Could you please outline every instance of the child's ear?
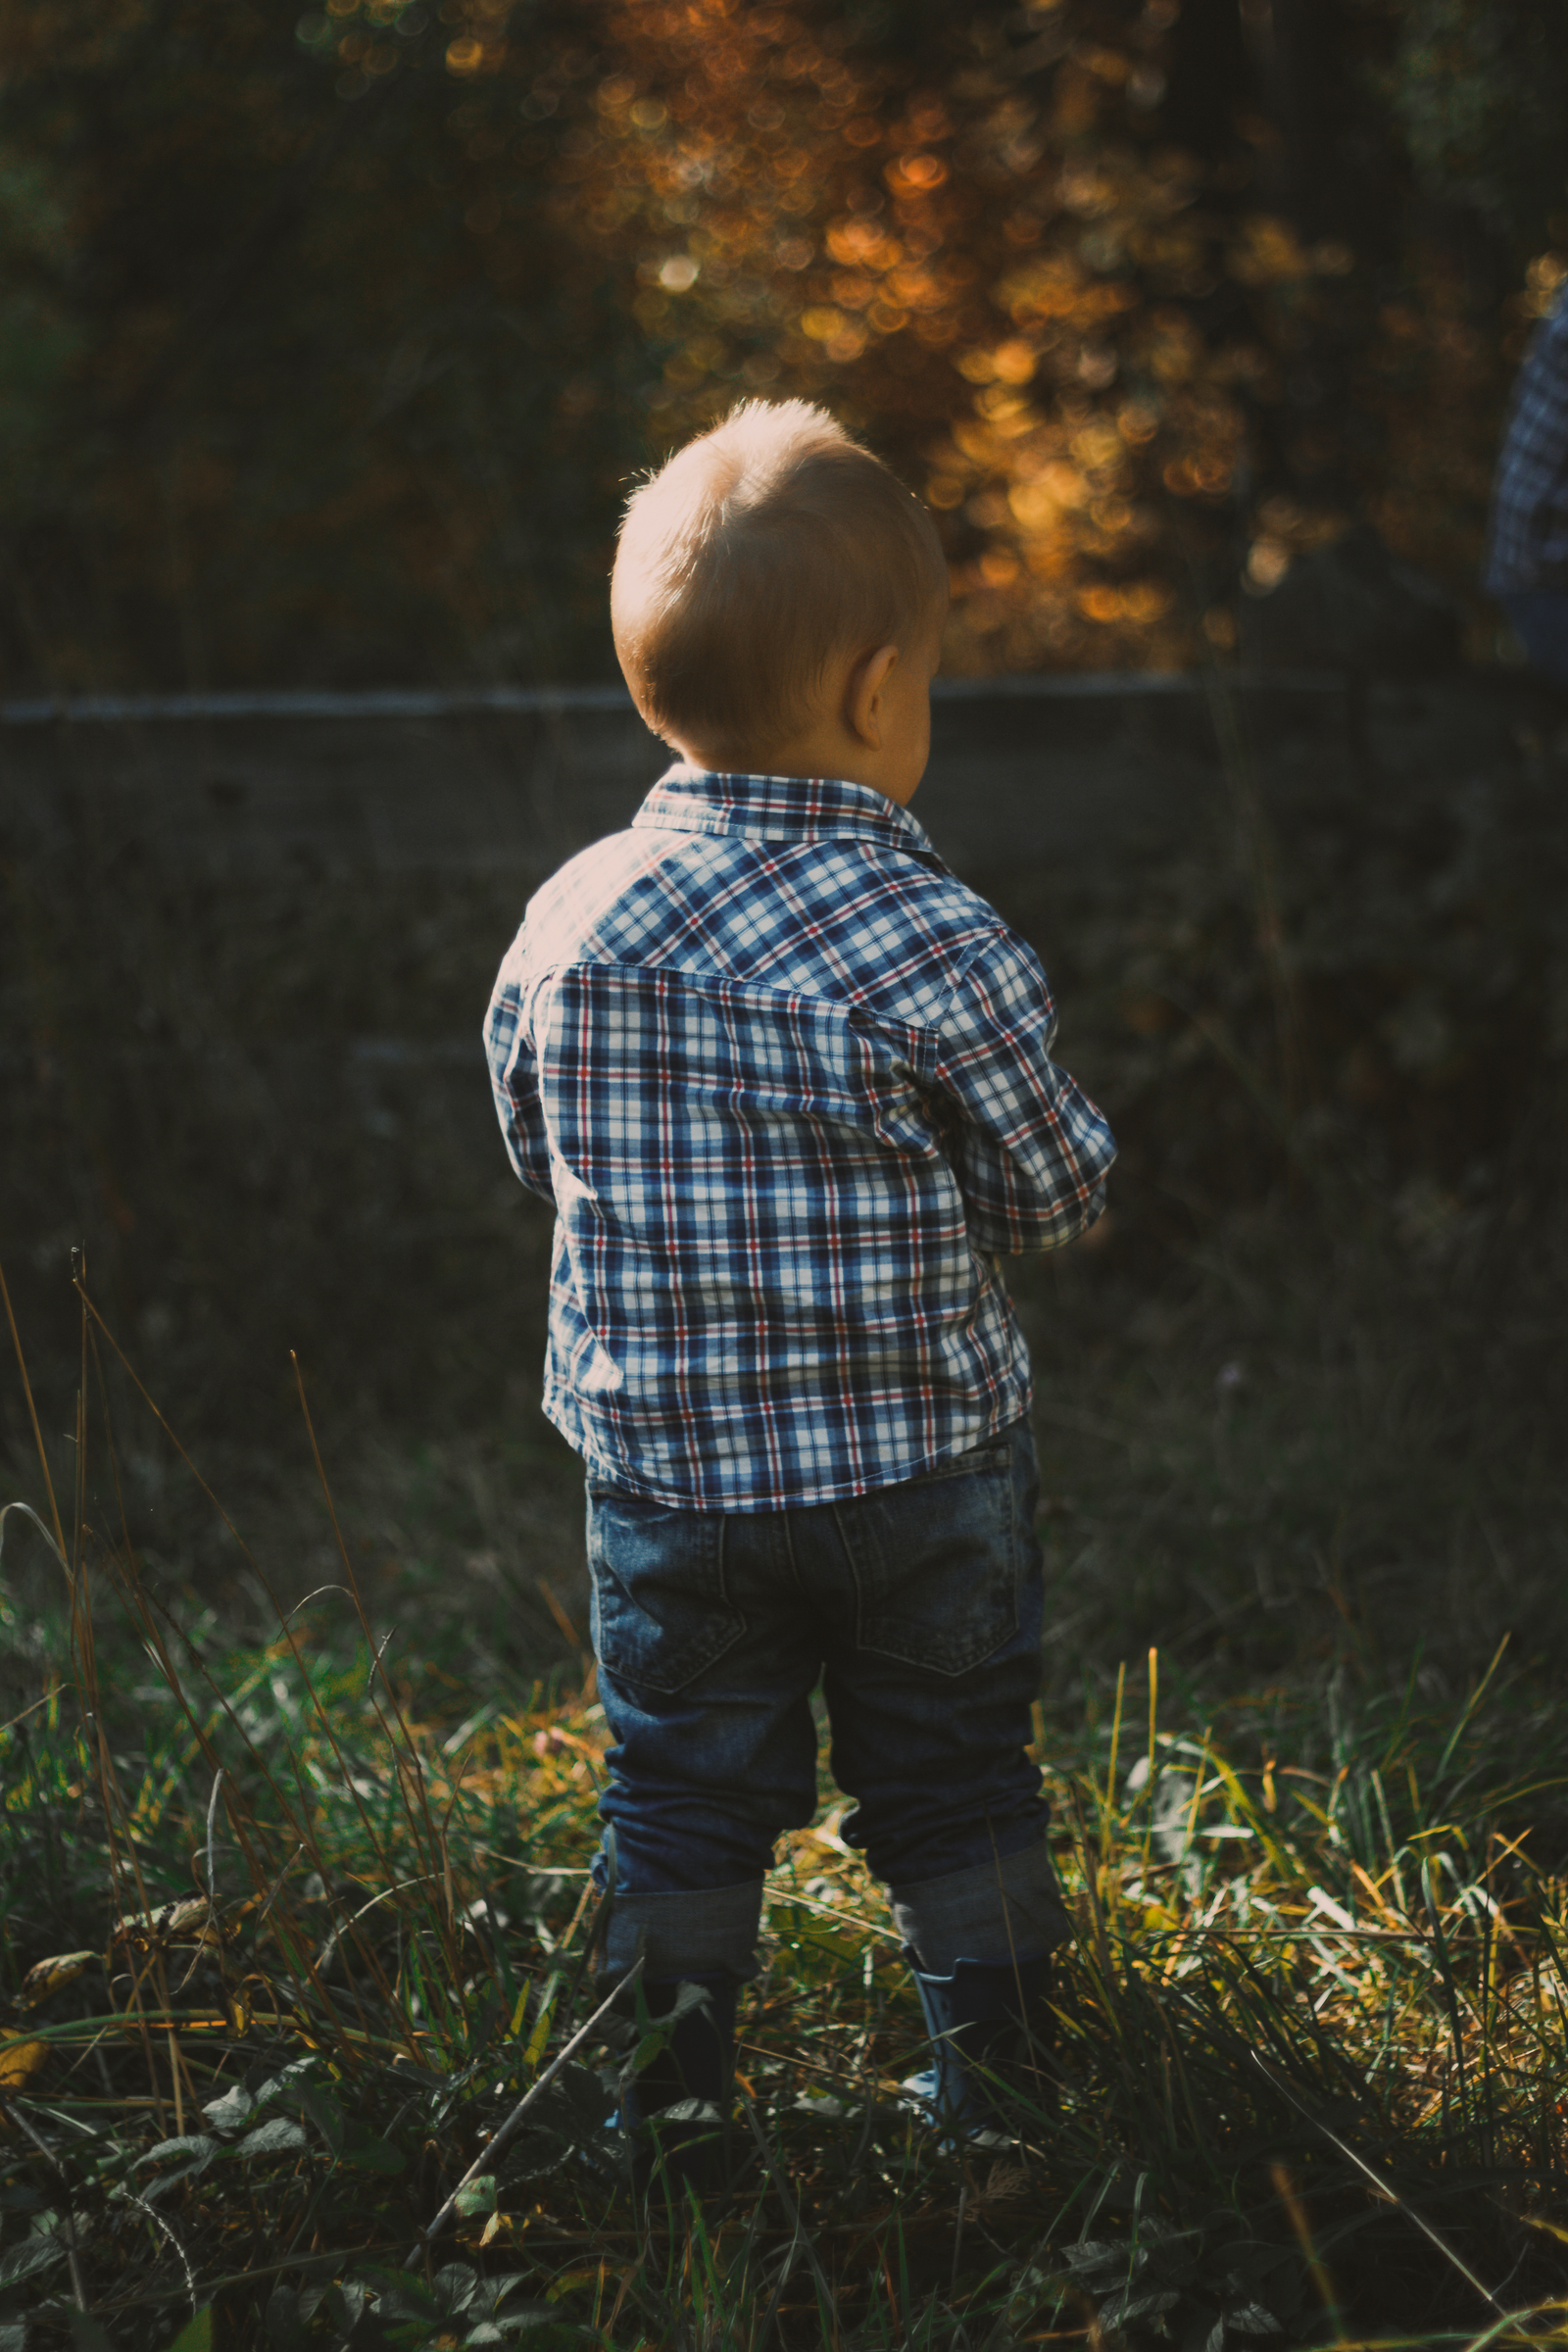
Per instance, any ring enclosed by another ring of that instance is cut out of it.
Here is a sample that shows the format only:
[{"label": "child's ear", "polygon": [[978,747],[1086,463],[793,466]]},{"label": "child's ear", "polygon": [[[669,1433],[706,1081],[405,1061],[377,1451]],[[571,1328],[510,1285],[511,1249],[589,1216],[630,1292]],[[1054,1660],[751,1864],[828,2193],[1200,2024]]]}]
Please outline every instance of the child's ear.
[{"label": "child's ear", "polygon": [[851,731],[873,751],[882,749],[883,697],[900,658],[899,647],[890,643],[877,648],[865,656],[851,673],[846,697],[845,717]]}]

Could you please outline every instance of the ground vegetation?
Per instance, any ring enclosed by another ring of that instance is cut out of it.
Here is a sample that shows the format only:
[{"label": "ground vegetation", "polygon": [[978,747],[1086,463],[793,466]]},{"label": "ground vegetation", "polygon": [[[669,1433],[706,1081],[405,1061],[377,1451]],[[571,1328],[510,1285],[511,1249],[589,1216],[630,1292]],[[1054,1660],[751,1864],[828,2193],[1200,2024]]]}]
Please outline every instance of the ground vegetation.
[{"label": "ground vegetation", "polygon": [[483,1697],[440,1642],[399,1631],[345,1544],[334,1585],[286,1605],[260,1557],[246,1558],[274,1629],[252,1642],[157,1593],[127,1533],[85,1514],[117,1443],[104,1417],[115,1342],[83,1290],[82,1470],[74,1507],[2,1523],[35,1567],[5,1604],[10,1664],[30,1649],[45,1686],[7,1726],[0,2125],[0,2319],[10,2342],[122,2347],[464,2345],[1015,2347],[1026,2343],[1483,2345],[1562,2341],[1564,1905],[1546,1695],[1496,1655],[1462,1690],[1380,1684],[1349,1635],[1327,1673],[1272,1681],[1209,1705],[1156,1649],[1038,1729],[1078,1943],[1054,1990],[1054,2089],[1016,2108],[1010,2148],[944,2148],[900,2087],[920,2053],[918,2015],[879,1899],[848,1844],[831,1786],[812,1829],[790,1838],[767,1885],[761,1974],[742,2002],[730,2190],[700,2212],[637,2198],[611,2116],[623,2068],[647,2061],[659,2038],[631,1998],[607,2016],[592,1975],[591,1851],[605,1730],[579,1630],[559,1610],[575,1658]]}]

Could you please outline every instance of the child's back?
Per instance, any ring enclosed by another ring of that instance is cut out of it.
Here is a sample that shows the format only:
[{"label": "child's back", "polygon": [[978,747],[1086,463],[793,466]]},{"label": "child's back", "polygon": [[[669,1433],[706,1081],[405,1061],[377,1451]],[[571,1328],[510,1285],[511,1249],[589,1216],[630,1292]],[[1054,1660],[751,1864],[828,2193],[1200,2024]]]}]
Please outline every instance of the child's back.
[{"label": "child's back", "polygon": [[486,1033],[503,1125],[519,1174],[558,1207],[545,1407],[587,1461],[595,1644],[610,1730],[607,1966],[623,1971],[640,1950],[656,2008],[695,1977],[710,1999],[628,2106],[632,2122],[689,2093],[723,2099],[736,1981],[750,1974],[764,1874],[778,1832],[808,1820],[816,1797],[811,1688],[823,1679],[839,1782],[858,1799],[845,1833],[888,1884],[938,2040],[940,2103],[949,2120],[989,2117],[956,2053],[982,2059],[1045,1987],[1048,1951],[1064,1931],[1028,1741],[1042,1617],[1027,1354],[993,1256],[1068,1242],[1097,1212],[1113,1145],[1102,1117],[1050,1058],[1054,1012],[1034,953],[946,869],[906,807],[923,772],[946,572],[924,511],[815,410],[743,410],[638,494],[624,529],[612,592],[618,653],[644,715],[686,755],[650,794],[631,829],[574,858],[536,899],[501,972]]},{"label": "child's back", "polygon": [[745,1512],[834,1499],[906,1478],[1006,1427],[1028,1410],[1028,1366],[1008,1298],[986,1256],[1053,1246],[1085,1223],[1103,1174],[1104,1127],[1048,1056],[1054,1014],[1037,962],[988,906],[945,870],[912,817],[879,793],[856,784],[673,771],[651,793],[631,830],[579,856],[538,897],[501,975],[490,1036],[514,1158],[560,1209],[547,1410],[594,1471],[671,1505]]}]

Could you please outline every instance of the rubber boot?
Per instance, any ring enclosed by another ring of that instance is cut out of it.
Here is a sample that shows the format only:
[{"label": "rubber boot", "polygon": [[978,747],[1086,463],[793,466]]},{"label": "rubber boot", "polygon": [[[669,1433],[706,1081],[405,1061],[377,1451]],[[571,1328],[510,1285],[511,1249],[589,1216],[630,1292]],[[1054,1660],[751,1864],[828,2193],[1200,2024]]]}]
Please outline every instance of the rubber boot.
[{"label": "rubber boot", "polygon": [[702,2199],[717,2194],[726,2182],[728,2127],[733,2078],[736,1979],[726,1971],[644,1981],[640,1988],[649,2017],[655,2022],[670,2014],[682,1985],[696,1985],[709,1997],[678,2019],[662,2051],[622,2084],[617,2123],[633,2143],[634,2177],[640,2195],[667,2200],[678,2214],[686,2211],[688,2186]]},{"label": "rubber boot", "polygon": [[906,1946],[932,2045],[934,2066],[906,2085],[948,2138],[990,2146],[1014,2145],[1019,2135],[1014,2101],[1037,2109],[1054,2103],[1054,2091],[1050,2063],[1053,2030],[1049,2008],[1052,1969],[1049,1954],[1003,1965],[958,1958],[950,1976],[927,1973]]}]

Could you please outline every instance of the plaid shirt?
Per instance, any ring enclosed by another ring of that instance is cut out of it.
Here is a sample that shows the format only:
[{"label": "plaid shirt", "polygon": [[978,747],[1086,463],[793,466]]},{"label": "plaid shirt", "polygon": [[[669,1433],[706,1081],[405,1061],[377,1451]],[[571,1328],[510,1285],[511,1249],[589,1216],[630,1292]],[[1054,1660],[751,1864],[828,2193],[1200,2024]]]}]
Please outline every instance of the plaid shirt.
[{"label": "plaid shirt", "polygon": [[1114,1144],[1102,1117],[1049,1057],[1055,1014],[1039,960],[985,903],[950,874],[915,819],[875,790],[846,782],[705,773],[678,764],[652,790],[631,826],[572,858],[534,899],[499,975],[484,1034],[500,1119],[516,1173],[557,1207],[545,1410],[597,1475],[671,1506],[744,1512],[827,1501],[901,1481],[981,1443],[1024,1414],[1032,1400],[1027,1352],[991,1253],[1042,1250],[1073,1240],[1099,1213]]},{"label": "plaid shirt", "polygon": [[1548,318],[1537,329],[1518,378],[1494,486],[1484,585],[1493,595],[1568,587],[1568,293],[1565,289]]}]

